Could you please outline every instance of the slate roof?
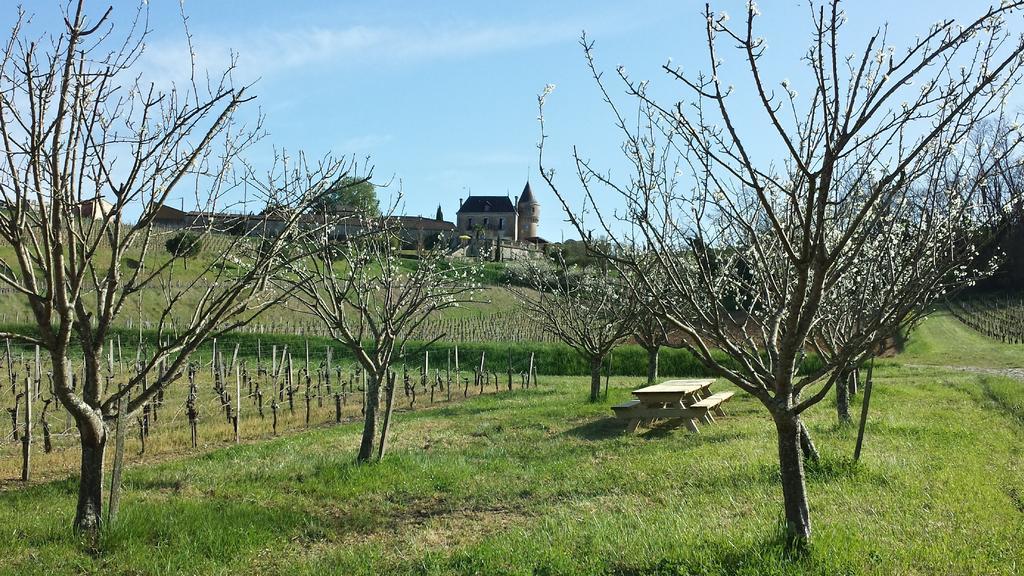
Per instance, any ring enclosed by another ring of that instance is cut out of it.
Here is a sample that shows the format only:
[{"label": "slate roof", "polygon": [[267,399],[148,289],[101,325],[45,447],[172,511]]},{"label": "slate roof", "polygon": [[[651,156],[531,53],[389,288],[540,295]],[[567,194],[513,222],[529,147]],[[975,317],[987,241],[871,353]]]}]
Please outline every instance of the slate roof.
[{"label": "slate roof", "polygon": [[520,204],[538,203],[535,199],[529,182],[527,182],[518,201],[519,205]]},{"label": "slate roof", "polygon": [[397,219],[401,226],[407,230],[453,230],[457,228],[453,222],[441,221],[434,219],[430,219],[419,216],[398,216]]},{"label": "slate roof", "polygon": [[516,210],[512,203],[511,199],[506,196],[469,196],[459,209],[457,213],[478,213],[485,212],[514,213]]}]

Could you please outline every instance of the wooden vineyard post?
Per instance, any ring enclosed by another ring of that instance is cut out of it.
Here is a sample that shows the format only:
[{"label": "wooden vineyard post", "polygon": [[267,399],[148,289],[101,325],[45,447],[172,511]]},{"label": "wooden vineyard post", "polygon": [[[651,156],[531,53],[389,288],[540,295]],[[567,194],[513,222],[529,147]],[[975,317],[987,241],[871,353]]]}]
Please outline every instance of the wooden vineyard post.
[{"label": "wooden vineyard post", "polygon": [[196,405],[198,398],[198,391],[195,379],[197,369],[197,365],[191,364],[188,371],[189,385],[189,395],[186,401],[186,410],[190,428],[191,435],[192,447],[196,449],[198,442],[198,432],[197,428],[198,422],[198,413]]},{"label": "wooden vineyard post", "polygon": [[[237,445],[240,441],[239,420],[240,420],[241,392],[241,379],[240,368],[237,364],[235,365],[236,383],[235,409],[233,416],[233,422],[234,440]],[[236,347],[236,354],[237,352],[237,345]]]},{"label": "wooden vineyard post", "polygon": [[[456,379],[458,379],[461,373],[459,363],[459,352],[457,344],[454,351],[454,365],[455,369]],[[464,389],[464,398],[468,393],[468,383]]]},{"label": "wooden vineyard post", "polygon": [[316,393],[318,408],[323,408],[323,364],[318,368],[317,374]]},{"label": "wooden vineyard post", "polygon": [[212,350],[211,373],[211,377],[216,378],[217,376],[217,340],[215,337],[212,341]]},{"label": "wooden vineyard post", "polygon": [[304,395],[305,405],[305,426],[308,427],[310,422],[311,402],[311,385],[310,376],[308,370],[308,363],[307,367],[304,371],[305,389]]},{"label": "wooden vineyard post", "polygon": [[[423,351],[423,377],[420,381],[420,385],[422,385],[425,391],[427,388],[427,382],[430,378],[430,351]],[[430,404],[434,404],[434,388],[430,387]]]},{"label": "wooden vineyard post", "polygon": [[447,354],[447,363],[445,381],[447,400],[450,401],[451,399],[451,366],[452,368],[451,359],[452,361],[451,353],[451,349],[448,349]]},{"label": "wooden vineyard post", "polygon": [[334,395],[335,409],[335,422],[340,424],[341,420],[342,410],[341,397],[340,393],[336,392]]},{"label": "wooden vineyard post", "polygon": [[272,358],[271,375],[276,378],[277,372],[277,346],[272,344]]},{"label": "wooden vineyard post", "polygon": [[287,354],[287,371],[285,376],[289,409],[290,413],[294,413],[294,393],[293,386],[294,382],[293,377],[293,367],[291,354]]},{"label": "wooden vineyard post", "polygon": [[35,399],[38,400],[40,395],[41,367],[40,358],[40,349],[37,344],[35,347],[35,368],[34,379],[35,395]]},{"label": "wooden vineyard post", "polygon": [[529,388],[530,378],[532,374],[534,366],[534,352],[530,353],[528,369],[526,375],[526,387]]},{"label": "wooden vineyard post", "polygon": [[481,357],[480,364],[478,372],[478,377],[480,389],[480,394],[483,394],[487,378],[487,375],[484,368],[485,364],[485,360],[486,350],[481,352]]},{"label": "wooden vineyard post", "polygon": [[30,481],[31,457],[31,428],[32,410],[31,387],[31,381],[29,377],[25,378],[25,388],[24,429],[22,437],[22,445],[23,465],[21,478],[24,483]]},{"label": "wooden vineyard post", "polygon": [[232,356],[231,362],[228,368],[229,371],[233,369],[236,365],[239,351],[240,343],[236,343]]},{"label": "wooden vineyard post", "polygon": [[864,387],[864,393],[862,403],[862,408],[857,438],[854,455],[854,461],[859,462],[866,425],[873,380],[873,374],[874,358],[872,357],[871,362],[868,367]]},{"label": "wooden vineyard post", "polygon": [[509,348],[508,357],[507,385],[508,390],[512,392],[513,386],[513,369],[512,350],[513,349]]},{"label": "wooden vineyard post", "polygon": [[324,383],[328,395],[332,394],[333,391],[331,381],[331,347],[327,346],[325,349],[325,362]]},{"label": "wooden vineyard post", "polygon": [[[122,400],[118,398],[117,407],[117,417],[115,420],[115,440],[114,461],[112,466],[110,495],[108,507],[108,524],[113,525],[116,521],[119,509],[121,478],[123,467],[123,459],[127,428],[127,423],[122,412]],[[193,446],[195,446],[194,431],[193,433]]]},{"label": "wooden vineyard post", "polygon": [[12,395],[16,394],[16,379],[13,367],[14,363],[11,351],[10,339],[5,339],[6,348],[6,352],[8,375],[11,387],[11,393]]}]

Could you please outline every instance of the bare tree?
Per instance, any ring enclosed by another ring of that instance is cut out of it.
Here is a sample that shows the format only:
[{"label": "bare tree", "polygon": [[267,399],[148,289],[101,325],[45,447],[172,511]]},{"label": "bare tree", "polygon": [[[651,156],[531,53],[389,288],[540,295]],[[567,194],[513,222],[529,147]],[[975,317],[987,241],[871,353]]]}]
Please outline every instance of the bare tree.
[{"label": "bare tree", "polygon": [[[811,6],[812,40],[803,60],[807,73],[804,97],[785,79],[774,89],[761,71],[766,45],[754,32],[759,9],[752,1],[736,29],[727,16],[705,7],[707,71],[689,75],[668,62],[662,69],[690,95],[683,101],[658,102],[646,82],[633,81],[620,67],[619,78],[638,106],[638,113],[623,113],[593,61],[592,43],[583,38],[587,61],[621,133],[631,176],[621,181],[596,168],[579,152],[573,154],[584,196],[582,204],[563,192],[544,163],[544,102],[551,88],[540,95],[542,173],[580,231],[596,226],[614,241],[608,255],[641,294],[656,293],[643,268],[652,262],[685,313],[668,310],[661,319],[686,335],[686,346],[710,369],[758,399],[772,415],[776,431],[785,516],[791,543],[805,543],[812,533],[800,445],[802,412],[824,399],[847,366],[883,339],[920,316],[930,301],[971,281],[981,272],[969,266],[990,229],[988,213],[977,208],[986,177],[1021,139],[1014,130],[1006,151],[980,156],[970,154],[970,127],[999,112],[1006,95],[1020,82],[1024,41],[1007,30],[1004,17],[1017,13],[1021,3],[1004,3],[969,22],[940,21],[902,52],[886,45],[886,28],[879,29],[858,53],[841,52],[839,39],[845,16],[834,1]],[[736,47],[746,74],[741,89],[725,83],[721,43]],[[848,296],[870,273],[885,283],[863,302]],[[739,126],[735,110],[745,103],[760,114],[760,124]],[[830,318],[855,319],[848,329],[830,331]],[[819,346],[820,366],[805,365],[805,353]],[[750,130],[774,140],[754,148]],[[733,365],[718,362],[712,350],[724,352]]]},{"label": "bare tree", "polygon": [[532,290],[510,287],[530,318],[580,354],[588,362],[591,376],[590,401],[598,401],[600,397],[602,367],[608,354],[634,331],[635,317],[628,311],[637,309],[632,294],[618,276],[605,271],[571,268],[560,258],[556,258],[557,265],[552,266],[530,261],[520,273],[520,284],[530,286]]},{"label": "bare tree", "polygon": [[[133,416],[180,375],[190,353],[208,337],[245,324],[281,297],[264,280],[287,262],[286,247],[292,232],[304,227],[304,210],[319,192],[318,184],[276,191],[270,201],[288,208],[247,220],[254,232],[267,237],[240,236],[229,240],[189,279],[170,276],[174,257],[155,250],[162,232],[153,222],[171,195],[191,188],[206,209],[220,207],[250,172],[237,158],[261,133],[260,127],[241,128],[234,119],[237,108],[251,99],[246,89],[231,86],[231,70],[209,80],[207,89],[160,92],[133,75],[131,68],[143,50],[146,33],[145,9],[141,7],[127,35],[115,38],[110,10],[91,23],[80,1],[72,5],[61,34],[37,42],[23,36],[23,15],[4,47],[0,67],[0,137],[4,141],[0,181],[4,204],[0,214],[0,237],[13,248],[14,262],[2,262],[0,280],[30,303],[33,325],[1,336],[37,345],[49,355],[55,396],[74,418],[81,440],[81,473],[74,527],[95,534],[101,529],[104,457],[110,420]],[[151,321],[152,333],[139,369],[117,387],[103,367],[105,344],[117,319],[149,293],[162,307]],[[74,349],[85,357],[76,387],[70,357]],[[194,223],[200,237],[214,233],[213,224]],[[329,179],[338,165],[323,165]]]},{"label": "bare tree", "polygon": [[[441,238],[430,247],[421,249],[414,260],[403,258],[403,231],[400,219],[393,216],[394,206],[382,218],[361,218],[351,229],[355,232],[340,238],[337,229],[310,239],[308,251],[313,257],[296,263],[291,269],[291,275],[280,280],[285,289],[292,292],[298,307],[323,321],[332,337],[351,351],[367,376],[363,431],[357,461],[364,462],[377,458],[382,458],[386,449],[393,402],[394,380],[389,374],[397,356],[427,320],[440,311],[476,301],[480,281],[481,261],[474,259],[453,260],[449,257],[450,239]],[[378,425],[382,391],[386,405],[382,423]]]}]

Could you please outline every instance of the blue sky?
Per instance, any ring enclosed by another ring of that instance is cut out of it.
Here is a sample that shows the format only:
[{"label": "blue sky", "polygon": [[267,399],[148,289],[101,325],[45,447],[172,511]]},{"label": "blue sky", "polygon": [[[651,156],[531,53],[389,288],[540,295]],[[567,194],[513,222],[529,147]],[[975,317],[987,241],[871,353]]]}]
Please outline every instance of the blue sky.
[{"label": "blue sky", "polygon": [[[239,54],[239,80],[256,80],[257,101],[244,113],[253,118],[259,108],[265,115],[270,137],[251,153],[256,164],[274,148],[371,156],[377,180],[401,181],[407,214],[433,215],[439,203],[449,220],[466,194],[518,194],[528,177],[542,205],[541,235],[553,240],[572,236],[550,191],[543,186],[537,171],[537,95],[548,82],[557,85],[546,112],[549,135],[547,162],[559,171],[561,184],[572,189],[570,154],[574,143],[597,164],[614,171],[621,169],[616,135],[586,67],[578,41],[582,29],[596,42],[600,65],[612,76],[617,65],[626,65],[634,78],[650,78],[665,95],[682,94],[658,69],[669,58],[691,71],[704,61],[702,2],[639,0],[628,2],[313,2],[261,0],[184,1],[200,64],[215,70],[225,65],[232,50]],[[900,48],[930,24],[945,17],[963,18],[982,12],[988,3],[894,0],[885,1],[846,2],[848,49],[861,46],[868,33],[887,20],[890,24],[890,43]],[[809,41],[807,2],[762,0],[760,28],[770,47],[765,69],[774,83],[790,77],[799,91],[799,56]],[[150,0],[152,34],[142,68],[151,79],[160,82],[183,75],[186,52],[177,0]],[[41,0],[25,7],[36,16],[32,27],[53,29],[60,21],[56,2]],[[714,2],[713,8],[741,18],[744,2]],[[120,22],[133,14],[135,2],[114,2],[115,16]],[[0,14],[0,23],[13,21],[13,7]],[[108,3],[92,2],[98,14]]]}]

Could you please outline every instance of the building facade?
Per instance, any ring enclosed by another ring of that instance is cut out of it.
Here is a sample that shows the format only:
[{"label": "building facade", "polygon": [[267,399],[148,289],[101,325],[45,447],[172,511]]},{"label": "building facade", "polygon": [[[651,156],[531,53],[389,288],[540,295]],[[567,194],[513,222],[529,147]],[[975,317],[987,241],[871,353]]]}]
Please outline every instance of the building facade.
[{"label": "building facade", "polygon": [[472,237],[522,243],[535,243],[544,242],[537,236],[540,208],[528,181],[522,192],[514,201],[507,196],[470,196],[464,201],[460,201],[456,224],[460,234]]}]

